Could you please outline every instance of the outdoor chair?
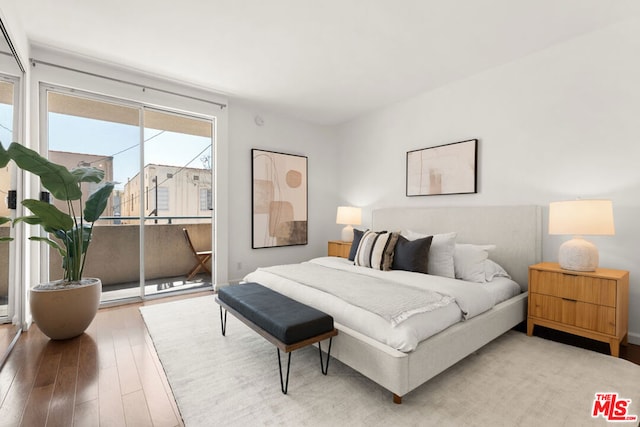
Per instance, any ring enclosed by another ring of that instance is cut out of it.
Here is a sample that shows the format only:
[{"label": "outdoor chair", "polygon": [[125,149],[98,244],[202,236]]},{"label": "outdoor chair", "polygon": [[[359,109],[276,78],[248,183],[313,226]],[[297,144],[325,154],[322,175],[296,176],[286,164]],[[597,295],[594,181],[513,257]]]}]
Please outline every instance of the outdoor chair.
[{"label": "outdoor chair", "polygon": [[194,246],[190,237],[187,229],[183,227],[183,232],[189,247],[197,261],[197,264],[191,269],[187,275],[187,281],[192,279],[201,269],[211,274],[211,270],[207,267],[206,263],[210,260],[212,256],[212,250],[201,251],[197,251]]}]

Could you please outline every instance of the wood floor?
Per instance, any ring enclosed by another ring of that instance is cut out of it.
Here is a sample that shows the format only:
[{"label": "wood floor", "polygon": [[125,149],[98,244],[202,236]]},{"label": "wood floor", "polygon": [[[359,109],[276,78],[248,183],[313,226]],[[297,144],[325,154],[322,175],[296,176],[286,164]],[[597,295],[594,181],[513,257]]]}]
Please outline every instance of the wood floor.
[{"label": "wood floor", "polygon": [[[0,427],[11,426],[182,426],[183,424],[165,375],[138,309],[143,303],[101,309],[85,334],[77,338],[63,341],[52,341],[42,334],[34,324],[27,333],[23,333],[0,373]],[[145,302],[146,305],[185,297],[185,296]],[[207,293],[190,294],[200,296]]]},{"label": "wood floor", "polygon": [[[50,341],[34,326],[21,336],[13,352],[0,372],[0,427],[11,426],[183,426],[182,422],[170,388],[138,309],[142,304],[132,304],[124,306],[101,309],[86,334],[68,341]],[[592,341],[571,342],[572,337],[541,331],[540,336],[560,341],[606,353],[608,348]],[[640,346],[630,345],[621,349],[621,357],[640,365]],[[146,302],[145,305],[176,299],[207,294],[199,293],[186,296]]]}]

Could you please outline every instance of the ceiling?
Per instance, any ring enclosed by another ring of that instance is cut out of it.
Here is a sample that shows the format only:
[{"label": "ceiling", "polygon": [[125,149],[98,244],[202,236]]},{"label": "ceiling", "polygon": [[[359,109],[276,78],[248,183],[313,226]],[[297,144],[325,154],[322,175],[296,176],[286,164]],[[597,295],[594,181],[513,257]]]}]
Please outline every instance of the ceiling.
[{"label": "ceiling", "polygon": [[314,123],[333,125],[347,121],[365,113],[511,61],[638,14],[640,8],[638,0],[272,0],[21,0],[14,3],[18,18],[32,43],[74,52],[206,88],[236,98],[250,100],[271,110]]}]

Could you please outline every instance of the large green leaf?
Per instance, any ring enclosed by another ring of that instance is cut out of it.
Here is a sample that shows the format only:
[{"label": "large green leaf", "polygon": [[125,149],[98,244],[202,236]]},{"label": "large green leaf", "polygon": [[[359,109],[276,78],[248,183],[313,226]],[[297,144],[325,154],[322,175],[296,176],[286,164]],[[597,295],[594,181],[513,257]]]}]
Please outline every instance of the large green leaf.
[{"label": "large green leaf", "polygon": [[5,149],[4,148],[1,142],[0,143],[0,168],[2,168],[6,166],[11,159],[9,155]]},{"label": "large green leaf", "polygon": [[16,224],[20,222],[24,222],[31,225],[41,225],[43,220],[39,217],[34,215],[31,215],[27,216],[17,217],[13,222],[14,227]]},{"label": "large green leaf", "polygon": [[70,200],[77,200],[82,197],[82,193],[78,184],[78,178],[63,166],[56,164],[41,156],[36,152],[17,143],[12,143],[6,151],[19,167],[32,173],[40,177],[42,185],[52,194],[54,198],[65,201]]},{"label": "large green leaf", "polygon": [[74,175],[77,178],[78,182],[87,182],[100,183],[104,179],[105,173],[103,170],[93,167],[78,167],[70,170],[70,173]]},{"label": "large green leaf", "polygon": [[114,183],[106,183],[99,187],[86,201],[84,212],[84,219],[88,222],[93,222],[97,220],[104,211],[107,205],[110,196],[114,188]]},{"label": "large green leaf", "polygon": [[31,225],[41,225],[45,231],[45,232],[54,234],[54,235],[58,236],[58,233],[62,233],[64,236],[64,231],[54,228],[52,228],[44,224],[42,218],[36,215],[30,215],[28,216],[24,216],[16,218],[13,222],[14,226],[20,222],[24,222]]},{"label": "large green leaf", "polygon": [[28,240],[43,242],[47,244],[58,251],[62,257],[66,257],[66,252],[63,247],[62,247],[56,242],[55,241],[45,237],[41,237],[33,236],[28,238],[30,239]]},{"label": "large green leaf", "polygon": [[11,241],[14,239],[10,237],[0,237],[0,242],[6,242]]},{"label": "large green leaf", "polygon": [[57,232],[56,237],[60,238],[63,242],[68,247],[69,255],[72,256],[80,250],[80,254],[85,254],[90,242],[92,234],[92,225],[84,224],[82,228],[77,227],[73,227],[73,229],[65,232]]},{"label": "large green leaf", "polygon": [[41,224],[46,230],[50,232],[54,230],[70,230],[74,227],[74,222],[72,217],[56,208],[55,206],[48,203],[32,199],[23,200],[21,203],[42,220]]},{"label": "large green leaf", "polygon": [[82,240],[82,253],[85,254],[91,241],[92,235],[92,226],[85,224],[84,223],[82,230],[81,236]]},{"label": "large green leaf", "polygon": [[92,227],[86,224],[81,228],[75,227],[71,230],[66,232],[64,240],[67,251],[66,256],[63,257],[63,267],[67,280],[76,281],[81,279],[82,275],[86,251],[87,251],[91,238],[92,232]]}]

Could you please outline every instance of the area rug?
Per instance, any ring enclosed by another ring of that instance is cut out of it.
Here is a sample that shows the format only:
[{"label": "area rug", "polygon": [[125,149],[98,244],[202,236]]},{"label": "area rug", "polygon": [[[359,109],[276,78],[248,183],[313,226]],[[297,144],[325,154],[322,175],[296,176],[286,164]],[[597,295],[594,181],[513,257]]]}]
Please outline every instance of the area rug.
[{"label": "area rug", "polygon": [[[393,405],[391,393],[342,363],[332,358],[327,377],[321,374],[317,349],[310,346],[293,353],[288,394],[283,396],[280,387],[275,347],[229,314],[226,338],[221,335],[219,308],[212,295],[142,307],[141,311],[170,384],[186,426],[241,425],[376,426],[380,425],[461,426],[565,426],[606,425],[604,403],[599,406],[597,418],[591,418],[596,393],[617,393],[616,399],[632,399],[626,406],[626,416],[640,415],[640,367],[624,360],[512,331],[505,334],[405,396],[401,405]],[[637,421],[617,425],[638,425]]]}]

